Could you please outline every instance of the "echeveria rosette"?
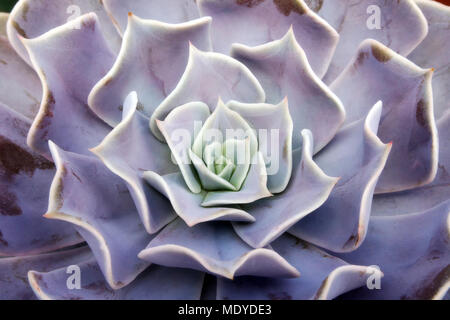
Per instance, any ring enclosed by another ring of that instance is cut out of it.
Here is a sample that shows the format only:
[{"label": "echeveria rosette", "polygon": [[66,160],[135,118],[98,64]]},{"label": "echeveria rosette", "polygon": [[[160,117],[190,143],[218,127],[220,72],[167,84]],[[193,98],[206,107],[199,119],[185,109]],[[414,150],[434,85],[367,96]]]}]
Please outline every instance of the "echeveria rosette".
[{"label": "echeveria rosette", "polygon": [[[168,6],[164,1],[76,0],[20,0],[10,15],[0,14],[0,268],[0,299],[331,299],[338,296],[355,299],[442,299],[450,287],[450,159],[449,62],[448,53],[450,8],[430,0],[328,0],[173,0]],[[66,284],[70,264],[81,268],[81,290],[69,290]],[[381,9],[381,29],[366,28],[367,9],[372,4]],[[369,290],[365,283],[377,265],[383,276],[380,290]],[[83,15],[67,22],[67,6],[77,5]],[[218,132],[226,139],[210,141],[210,131]],[[231,129],[240,134],[230,138],[225,134]]]}]

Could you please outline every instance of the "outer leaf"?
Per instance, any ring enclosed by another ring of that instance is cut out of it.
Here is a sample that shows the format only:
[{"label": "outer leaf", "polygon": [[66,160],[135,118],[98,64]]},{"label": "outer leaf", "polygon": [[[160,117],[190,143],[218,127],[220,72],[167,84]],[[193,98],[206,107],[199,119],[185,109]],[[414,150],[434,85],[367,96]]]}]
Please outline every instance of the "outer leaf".
[{"label": "outer leaf", "polygon": [[267,248],[253,249],[240,240],[228,223],[203,224],[190,228],[179,218],[166,227],[138,256],[144,259],[159,264],[168,266],[183,267],[205,271],[231,279],[235,276],[248,275],[253,275],[275,277],[299,277],[299,272],[274,251]]},{"label": "outer leaf", "polygon": [[65,221],[72,223],[87,242],[91,248],[110,287],[114,289],[118,289],[132,282],[149,264],[137,258],[137,254],[152,237],[145,232],[127,188],[123,181],[112,173],[99,161],[94,158],[63,151],[50,141],[50,148],[58,170],[51,185],[49,207],[45,217]]},{"label": "outer leaf", "polygon": [[400,191],[415,188],[433,181],[437,168],[438,146],[437,135],[433,113],[433,106],[431,84],[432,70],[426,70],[422,69],[375,40],[366,40],[361,45],[353,60],[335,82],[331,85],[331,89],[340,97],[346,108],[347,114],[346,125],[365,117],[371,105],[379,100],[383,100],[383,110],[379,131],[379,137],[384,142],[393,141],[393,149],[377,186],[376,193]]},{"label": "outer leaf", "polygon": [[235,100],[243,102],[254,103],[263,102],[265,98],[264,92],[258,81],[250,71],[241,63],[227,56],[221,54],[209,52],[202,52],[191,45],[188,63],[186,69],[177,86],[157,108],[151,118],[150,125],[153,133],[162,140],[161,134],[157,129],[156,124],[156,120],[162,120],[175,108],[188,102],[197,101],[201,101],[205,103],[213,110],[219,97],[225,102],[231,100]]},{"label": "outer leaf", "polygon": [[41,84],[37,75],[17,54],[11,46],[6,37],[0,35],[0,101],[30,119],[33,119],[39,109],[40,101],[42,94]]},{"label": "outer leaf", "polygon": [[[10,15],[7,26],[9,40],[16,51],[24,60],[31,64],[30,58],[26,49],[20,39],[25,38],[30,39],[38,37],[53,29],[62,25],[73,19],[85,14],[93,12],[99,17],[99,27],[102,33],[106,34],[107,46],[114,52],[118,52],[121,40],[103,6],[102,1],[94,0],[60,0],[56,1],[48,0],[20,0],[15,6]],[[81,23],[74,25],[75,29],[79,29],[83,27]]]},{"label": "outer leaf", "polygon": [[227,0],[223,1],[215,0],[200,0],[199,4],[201,15],[213,16],[212,35],[214,50],[222,53],[229,54],[232,43],[239,43],[250,46],[255,46],[281,38],[291,26],[295,32],[297,41],[305,51],[313,70],[320,78],[325,74],[339,38],[337,32],[324,20],[307,7],[303,0],[261,0],[255,1]]},{"label": "outer leaf", "polygon": [[151,133],[148,127],[148,118],[136,110],[138,102],[137,94],[134,92],[129,95],[124,103],[123,121],[111,131],[98,146],[90,150],[98,156],[109,169],[125,181],[134,200],[143,224],[148,233],[154,233],[158,231],[165,225],[175,218],[175,214],[169,202],[160,194],[148,186],[143,179],[142,174],[145,170],[154,170],[162,174],[177,171],[176,167],[170,160],[170,150],[166,145],[158,141]]},{"label": "outer leaf", "polygon": [[154,110],[176,86],[185,69],[188,59],[190,42],[202,50],[211,51],[209,32],[211,18],[204,18],[180,24],[168,24],[152,20],[143,20],[134,15],[130,15],[127,31],[125,32],[121,50],[113,67],[104,78],[96,84],[89,96],[89,105],[103,120],[112,126],[116,125],[120,122],[122,105],[125,98],[131,90],[139,92],[140,110],[150,117]]},{"label": "outer leaf", "polygon": [[121,34],[126,29],[127,23],[127,16],[130,12],[137,14],[143,18],[156,20],[167,23],[180,23],[199,18],[199,14],[197,6],[195,2],[190,0],[170,0],[163,3],[158,0],[129,0],[125,1],[121,0],[103,0],[104,5],[112,17],[113,21]]},{"label": "outer leaf", "polygon": [[268,299],[277,300],[333,299],[341,294],[366,284],[366,280],[370,274],[370,269],[364,266],[351,265],[340,259],[330,255],[323,251],[307,243],[293,237],[284,235],[273,243],[273,248],[303,273],[300,278],[293,279],[283,279],[248,277],[240,277],[232,281],[222,278],[218,279],[217,299],[236,300],[247,299],[264,300]]},{"label": "outer leaf", "polygon": [[311,132],[307,130],[302,131],[303,142],[301,159],[294,170],[290,183],[284,192],[271,198],[265,199],[243,206],[257,220],[252,224],[234,223],[233,226],[238,235],[250,245],[256,248],[263,247],[270,243],[305,216],[316,209],[325,202],[338,179],[327,176],[312,160],[313,141]]},{"label": "outer leaf", "polygon": [[289,100],[289,110],[294,124],[293,149],[299,148],[301,139],[300,132],[303,128],[311,130],[315,138],[315,153],[323,148],[333,137],[344,121],[345,115],[345,110],[337,96],[328,89],[325,85],[315,74],[309,64],[304,51],[298,44],[291,28],[281,39],[256,47],[251,48],[238,44],[233,45],[231,55],[249,67],[261,83],[266,93],[266,99],[268,103],[277,103],[287,96]]},{"label": "outer leaf", "polygon": [[46,210],[48,201],[49,189],[55,171],[53,163],[33,152],[26,144],[26,135],[31,121],[0,103],[0,256],[11,256],[40,253],[55,250],[81,242],[82,240],[72,227],[68,224],[61,222],[45,220],[42,216]]},{"label": "outer leaf", "polygon": [[450,248],[449,244],[450,224],[450,200],[431,209],[416,214],[385,217],[372,217],[370,223],[366,240],[358,250],[341,256],[344,260],[354,263],[372,264],[380,267],[385,276],[381,282],[381,290],[370,290],[363,288],[351,293],[346,297],[360,299],[442,299],[450,287]]},{"label": "outer leaf", "polygon": [[105,281],[102,273],[93,256],[78,264],[81,274],[81,288],[76,290],[71,290],[67,288],[67,277],[66,268],[62,268],[47,272],[29,271],[28,276],[32,288],[39,299],[48,300],[135,300],[175,300],[179,299],[186,300],[195,300],[199,299],[203,282],[204,274],[196,271],[171,268],[166,268],[158,266],[151,266],[139,275],[132,283],[125,287],[117,290],[112,290]]},{"label": "outer leaf", "polygon": [[316,162],[328,175],[341,177],[339,181],[324,204],[314,212],[310,214],[290,229],[289,232],[300,238],[319,246],[336,252],[351,251],[360,246],[366,235],[374,189],[378,179],[384,167],[391,148],[391,144],[384,145],[376,135],[381,114],[381,103],[379,102],[372,109],[365,120],[357,122],[343,130],[337,135],[330,145],[315,157]]},{"label": "outer leaf", "polygon": [[90,251],[88,247],[84,246],[85,247],[51,253],[22,257],[13,257],[0,259],[0,284],[1,288],[0,293],[0,300],[28,300],[36,298],[27,280],[27,274],[30,269],[38,269],[44,272],[57,268],[61,268],[64,266],[75,264],[90,256]]},{"label": "outer leaf", "polygon": [[[40,77],[44,91],[40,109],[34,121],[28,137],[28,144],[34,149],[49,157],[48,145],[47,141],[51,139],[66,150],[84,154],[88,153],[88,148],[98,144],[109,131],[109,127],[94,115],[87,105],[87,98],[91,88],[106,72],[110,67],[113,61],[113,55],[108,49],[98,26],[98,20],[95,14],[88,14],[54,29],[39,37],[31,40],[23,40],[29,53],[35,69]],[[79,24],[81,25],[80,29],[73,29]]]},{"label": "outer leaf", "polygon": [[411,190],[401,192],[376,195],[373,200],[372,215],[391,215],[415,213],[428,210],[441,203],[450,199],[450,144],[447,142],[450,141],[450,112],[447,112],[437,123],[440,144],[438,169],[436,177],[431,183],[425,186]]},{"label": "outer leaf", "polygon": [[444,5],[433,1],[415,0],[417,4],[426,18],[428,23],[428,33],[426,37],[412,53],[408,55],[408,59],[423,67],[429,68],[433,67],[435,70],[432,81],[433,93],[433,98],[434,112],[436,119],[439,119],[446,111],[450,109],[450,97],[448,88],[450,87],[450,67],[448,53],[450,50],[450,36],[448,30],[450,22],[450,7]]},{"label": "outer leaf", "polygon": [[425,38],[428,29],[426,19],[412,0],[400,0],[396,1],[374,0],[307,0],[308,5],[336,29],[340,37],[336,50],[324,80],[326,83],[330,83],[340,74],[351,59],[351,54],[356,51],[360,42],[368,38],[377,40],[400,54],[405,56],[409,53]]}]

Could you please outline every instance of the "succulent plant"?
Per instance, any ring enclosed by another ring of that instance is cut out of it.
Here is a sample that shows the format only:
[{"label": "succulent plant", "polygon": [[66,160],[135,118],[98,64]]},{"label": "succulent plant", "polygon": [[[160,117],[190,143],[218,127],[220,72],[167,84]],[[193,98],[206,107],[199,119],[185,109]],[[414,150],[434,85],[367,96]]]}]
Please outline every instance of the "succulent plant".
[{"label": "succulent plant", "polygon": [[20,0],[10,14],[0,14],[0,257],[0,299],[301,299],[445,299],[450,283],[450,152],[449,39],[450,7],[429,0],[176,0],[168,1],[146,0]]}]

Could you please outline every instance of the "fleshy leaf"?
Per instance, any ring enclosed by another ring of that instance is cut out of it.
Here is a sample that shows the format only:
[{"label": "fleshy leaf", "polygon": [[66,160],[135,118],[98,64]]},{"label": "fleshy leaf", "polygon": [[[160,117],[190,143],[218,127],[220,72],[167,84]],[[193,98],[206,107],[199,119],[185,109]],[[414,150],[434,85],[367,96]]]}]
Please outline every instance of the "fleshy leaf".
[{"label": "fleshy leaf", "polygon": [[186,183],[192,193],[199,193],[201,190],[201,186],[198,182],[195,174],[195,170],[192,166],[188,152],[195,138],[196,125],[202,125],[210,115],[210,112],[208,106],[200,102],[191,102],[179,107],[175,109],[168,115],[164,121],[158,121],[157,124],[160,131],[163,135],[172,152],[172,156],[174,157]]},{"label": "fleshy leaf", "polygon": [[287,235],[285,235],[273,242],[273,248],[290,263],[302,273],[300,277],[295,279],[280,279],[253,277],[240,277],[231,281],[219,277],[217,285],[217,298],[221,300],[239,300],[243,299],[262,300],[281,300],[332,299],[346,292],[365,285],[368,277],[371,273],[368,267],[348,264],[344,261],[329,254],[303,241]]},{"label": "fleshy leaf", "polygon": [[218,207],[208,208],[200,207],[206,192],[196,193],[192,193],[186,186],[181,173],[174,173],[161,176],[154,172],[150,171],[146,171],[143,175],[147,182],[157,190],[168,198],[172,204],[173,208],[180,218],[184,220],[187,225],[191,227],[197,224],[204,222],[216,220],[247,221],[254,221],[254,218],[243,210],[232,208]]},{"label": "fleshy leaf", "polygon": [[253,249],[240,240],[228,223],[208,223],[189,228],[181,219],[177,219],[166,227],[144,250],[139,253],[139,257],[154,263],[168,266],[189,268],[204,271],[231,279],[235,276],[252,275],[287,278],[300,276],[298,271],[274,251],[268,248]]},{"label": "fleshy leaf", "polygon": [[221,53],[229,54],[232,43],[239,43],[250,46],[260,45],[281,38],[291,26],[295,32],[297,41],[305,51],[312,68],[320,78],[324,75],[330,62],[339,37],[336,31],[324,20],[307,7],[303,0],[273,0],[245,1],[227,0],[223,1],[215,0],[200,0],[199,4],[201,16],[213,16],[212,32],[213,46],[214,50]]},{"label": "fleshy leaf", "polygon": [[[96,117],[87,105],[87,97],[92,87],[106,72],[112,64],[114,57],[107,47],[104,39],[98,27],[98,20],[95,14],[87,14],[62,26],[54,29],[37,38],[23,41],[28,50],[35,69],[40,77],[44,91],[40,109],[33,123],[28,136],[28,143],[32,148],[49,157],[48,140],[52,140],[66,150],[83,154],[88,154],[88,148],[98,144],[110,129],[106,124]],[[80,29],[74,29],[78,24],[81,24]]]},{"label": "fleshy leaf", "polygon": [[[70,265],[76,264],[91,255],[90,249],[86,246],[85,247],[44,254],[21,257],[0,258],[0,288],[0,300],[24,300],[37,299],[30,286],[27,279],[27,274],[29,270],[34,269],[40,270],[44,272]],[[64,280],[64,285],[67,283]]]},{"label": "fleshy leaf", "polygon": [[32,120],[38,111],[42,94],[41,84],[37,75],[32,68],[27,65],[17,54],[11,46],[6,37],[0,35],[0,101]]},{"label": "fleshy leaf", "polygon": [[324,80],[326,83],[330,83],[339,75],[350,60],[352,55],[357,49],[360,42],[368,38],[374,39],[389,47],[394,51],[404,56],[411,52],[425,37],[428,29],[426,19],[412,0],[387,1],[383,0],[308,0],[309,6],[335,28],[340,38],[334,55]]},{"label": "fleshy leaf", "polygon": [[300,132],[304,129],[312,130],[315,140],[315,153],[323,148],[333,137],[344,121],[345,115],[345,110],[337,96],[316,76],[310,66],[303,50],[298,44],[291,28],[281,39],[256,47],[248,47],[238,44],[233,45],[231,55],[246,65],[257,77],[266,93],[266,102],[271,103],[277,103],[287,96],[289,100],[289,110],[294,124],[293,139],[293,149],[299,148],[301,139]]},{"label": "fleshy leaf", "polygon": [[113,290],[108,286],[100,269],[94,258],[92,256],[77,264],[80,268],[81,278],[80,288],[76,290],[68,289],[67,284],[67,268],[61,268],[47,272],[29,271],[28,276],[31,287],[39,299],[46,300],[160,300],[198,300],[200,297],[204,274],[196,271],[173,268],[167,268],[154,265],[149,267],[138,276],[132,283],[125,287],[117,290]]},{"label": "fleshy leaf", "polygon": [[113,21],[120,32],[123,33],[127,26],[127,17],[129,13],[137,14],[143,18],[156,20],[167,23],[181,23],[199,18],[199,13],[195,1],[189,0],[172,0],[167,3],[163,3],[159,0],[129,0],[125,1],[121,0],[102,0],[107,11],[111,14]]},{"label": "fleshy leaf", "polygon": [[300,238],[323,248],[337,252],[343,252],[355,250],[365,238],[370,215],[373,192],[378,179],[384,167],[391,148],[391,144],[383,144],[376,135],[382,110],[381,102],[378,102],[371,110],[365,120],[361,120],[340,131],[331,143],[315,157],[316,164],[328,175],[341,177],[339,181],[324,204],[315,211],[307,216],[291,228],[289,232]]},{"label": "fleshy leaf", "polygon": [[307,130],[302,130],[303,143],[301,160],[297,163],[290,182],[287,188],[284,192],[267,199],[264,199],[248,205],[242,206],[257,220],[253,223],[249,224],[237,223],[232,223],[237,234],[250,245],[256,248],[263,247],[270,243],[305,216],[312,212],[325,202],[338,179],[327,176],[312,159],[313,142],[311,132]]},{"label": "fleshy leaf", "polygon": [[226,106],[241,115],[258,133],[259,152],[262,152],[266,165],[268,176],[267,186],[270,192],[277,193],[284,191],[290,179],[292,170],[292,142],[293,124],[289,112],[287,98],[277,105],[265,104],[247,104],[234,101],[230,101]]},{"label": "fleshy leaf", "polygon": [[371,217],[367,237],[359,249],[351,253],[339,255],[351,263],[377,265],[385,275],[382,281],[380,290],[369,290],[365,287],[348,294],[345,298],[360,299],[387,299],[391,300],[404,299],[442,299],[448,291],[450,286],[450,248],[449,244],[450,224],[450,200],[431,209],[414,214],[385,217]]},{"label": "fleshy leaf", "polygon": [[432,80],[433,98],[433,106],[436,119],[439,119],[446,111],[450,109],[450,97],[448,88],[450,87],[450,66],[448,56],[450,49],[450,36],[448,31],[450,18],[450,7],[433,1],[415,0],[417,4],[426,18],[428,23],[428,33],[426,37],[412,53],[408,55],[408,59],[422,67],[435,69]]},{"label": "fleshy leaf", "polygon": [[211,50],[209,31],[211,19],[206,17],[180,24],[168,24],[152,20],[143,20],[134,15],[130,15],[127,31],[125,32],[120,53],[114,65],[107,75],[96,84],[89,96],[89,106],[106,122],[112,126],[116,125],[120,122],[121,106],[128,93],[136,90],[139,94],[140,110],[150,117],[154,110],[176,86],[186,67],[189,53],[189,41],[200,49],[207,51]]},{"label": "fleshy leaf", "polygon": [[246,177],[241,189],[237,191],[211,191],[207,193],[201,205],[207,207],[212,206],[234,204],[241,204],[250,203],[260,199],[273,196],[267,188],[267,174],[262,152],[257,152],[253,157],[248,174]]},{"label": "fleshy leaf", "polygon": [[191,45],[190,47],[188,64],[185,71],[176,87],[156,109],[151,118],[150,125],[153,133],[162,140],[161,134],[156,127],[156,120],[162,120],[175,108],[186,103],[194,101],[200,101],[205,103],[213,110],[219,98],[226,102],[230,100],[235,100],[243,102],[252,103],[264,102],[265,98],[264,92],[258,81],[248,68],[236,60],[224,55],[213,52],[203,52]]},{"label": "fleshy leaf", "polygon": [[[31,64],[30,58],[26,49],[20,39],[25,38],[30,39],[38,37],[53,29],[73,20],[82,15],[93,12],[99,17],[99,27],[106,37],[107,43],[107,47],[114,52],[118,52],[120,45],[121,39],[103,6],[102,1],[94,0],[60,0],[56,1],[48,0],[20,0],[15,6],[10,15],[8,22],[7,29],[9,40],[19,55],[26,61]],[[78,21],[77,24],[73,25],[73,29],[83,29],[82,21]]]},{"label": "fleshy leaf", "polygon": [[422,69],[378,42],[369,39],[363,42],[353,60],[331,86],[332,90],[340,97],[345,106],[347,114],[346,125],[365,117],[370,107],[380,99],[383,103],[383,109],[378,135],[383,142],[393,142],[393,147],[385,168],[382,173],[376,188],[376,193],[382,193],[406,190],[424,185],[432,181],[436,173],[437,168],[438,148],[437,134],[433,114],[433,107],[431,83],[432,70]]},{"label": "fleshy leaf", "polygon": [[5,106],[0,103],[0,256],[11,256],[35,254],[60,249],[83,241],[75,231],[73,227],[65,222],[49,221],[42,217],[47,208],[50,185],[55,172],[53,163],[30,150],[26,143],[26,135],[31,123],[28,119]]},{"label": "fleshy leaf", "polygon": [[439,158],[438,169],[436,177],[431,183],[425,186],[418,188],[401,192],[376,195],[373,200],[373,205],[371,215],[389,215],[408,214],[427,210],[449,199],[450,199],[450,144],[448,143],[450,140],[450,110],[445,115],[440,118],[437,123],[440,144],[439,149]]},{"label": "fleshy leaf", "polygon": [[110,171],[98,160],[94,158],[63,151],[50,141],[50,147],[57,169],[50,191],[49,208],[44,217],[65,221],[73,224],[91,248],[110,287],[114,289],[118,289],[132,282],[149,264],[137,258],[137,253],[153,238],[144,229],[137,213],[132,199],[124,182]]},{"label": "fleshy leaf", "polygon": [[138,100],[136,92],[132,92],[124,103],[124,117],[121,123],[112,130],[98,146],[90,150],[98,156],[109,169],[125,181],[133,198],[145,229],[150,233],[155,233],[176,217],[170,204],[165,197],[148,186],[141,175],[146,170],[153,170],[161,174],[178,171],[176,167],[170,159],[170,149],[154,137],[148,127],[148,118],[136,110]]}]

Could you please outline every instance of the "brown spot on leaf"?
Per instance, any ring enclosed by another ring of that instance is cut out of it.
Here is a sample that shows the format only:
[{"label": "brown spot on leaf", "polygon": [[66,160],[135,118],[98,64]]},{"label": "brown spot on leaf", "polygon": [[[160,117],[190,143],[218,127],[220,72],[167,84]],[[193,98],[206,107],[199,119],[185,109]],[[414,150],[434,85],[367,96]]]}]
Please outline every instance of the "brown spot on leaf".
[{"label": "brown spot on leaf", "polygon": [[248,7],[248,8],[252,8],[252,7],[256,6],[265,1],[266,0],[236,0],[236,4]]},{"label": "brown spot on leaf", "polygon": [[293,12],[294,12],[300,15],[305,14],[307,9],[304,6],[300,1],[294,0],[273,0],[273,1],[277,8],[279,12],[286,16],[288,16]]},{"label": "brown spot on leaf", "polygon": [[27,36],[25,30],[20,27],[21,26],[17,23],[18,22],[14,20],[13,19],[12,24],[14,28],[18,33],[20,35],[25,38],[27,38]]},{"label": "brown spot on leaf", "polygon": [[8,139],[0,136],[0,166],[5,170],[5,174],[9,176],[18,174],[23,172],[32,175],[36,169],[40,169],[45,170],[54,168],[54,164],[42,157],[33,155],[18,145],[14,143]]},{"label": "brown spot on leaf", "polygon": [[8,64],[5,60],[1,59],[0,58],[0,63],[4,65],[7,65]]},{"label": "brown spot on leaf", "polygon": [[82,181],[80,177],[72,170],[71,171],[73,176],[81,183],[82,183]]},{"label": "brown spot on leaf", "polygon": [[22,210],[17,204],[17,198],[15,194],[7,190],[6,186],[0,186],[0,214],[6,216],[17,216],[22,214]]},{"label": "brown spot on leaf", "polygon": [[423,99],[422,99],[418,101],[416,108],[416,119],[420,126],[421,125],[422,127],[426,127],[427,125],[425,114],[425,108],[426,104]]},{"label": "brown spot on leaf", "polygon": [[366,52],[360,52],[358,55],[358,56],[356,60],[356,65],[360,65],[363,64],[363,63],[368,56],[368,53]]},{"label": "brown spot on leaf", "polygon": [[380,62],[384,63],[388,61],[392,58],[392,54],[389,51],[389,50],[381,46],[380,44],[374,43],[371,47],[372,54],[375,58],[377,60]]}]

